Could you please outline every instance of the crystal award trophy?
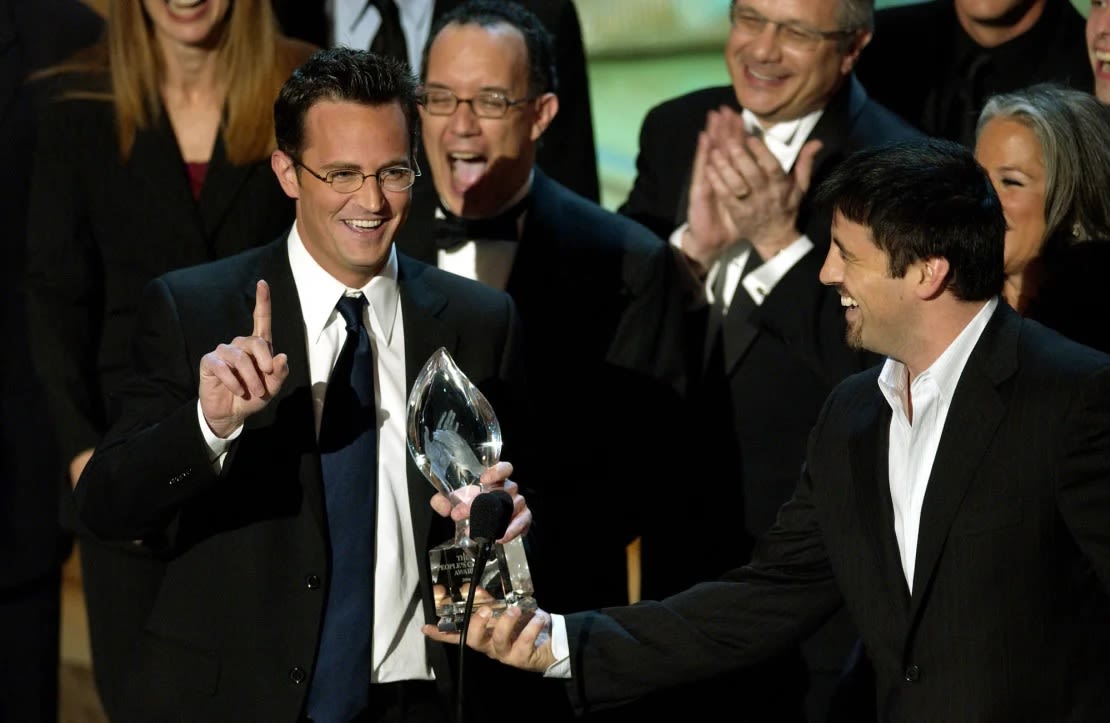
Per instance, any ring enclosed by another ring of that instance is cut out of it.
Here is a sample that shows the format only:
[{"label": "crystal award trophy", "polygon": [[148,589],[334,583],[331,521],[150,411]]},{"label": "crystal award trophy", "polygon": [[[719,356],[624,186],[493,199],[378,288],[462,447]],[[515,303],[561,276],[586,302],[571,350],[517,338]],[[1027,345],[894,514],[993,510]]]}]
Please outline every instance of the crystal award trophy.
[{"label": "crystal award trophy", "polygon": [[[416,380],[407,403],[407,445],[416,465],[435,488],[456,504],[470,501],[483,491],[478,479],[483,471],[498,462],[502,441],[499,423],[488,401],[456,365],[446,349],[440,348],[427,361]],[[469,535],[469,520],[456,522],[456,536],[428,552],[440,631],[455,632],[461,622],[479,548]],[[531,577],[522,541],[518,537],[505,544],[496,544],[476,589],[474,604],[488,606],[496,615],[509,606],[535,607]]]}]

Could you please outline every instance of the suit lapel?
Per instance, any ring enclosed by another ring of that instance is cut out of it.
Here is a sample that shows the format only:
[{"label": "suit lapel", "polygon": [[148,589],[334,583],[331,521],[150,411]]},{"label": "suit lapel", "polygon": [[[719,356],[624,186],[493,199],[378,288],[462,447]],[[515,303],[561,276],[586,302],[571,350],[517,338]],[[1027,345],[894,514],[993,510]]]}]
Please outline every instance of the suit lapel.
[{"label": "suit lapel", "polygon": [[[458,333],[439,317],[448,302],[447,297],[424,278],[431,268],[398,253],[400,297],[403,319],[405,339],[406,388],[410,393],[413,383],[430,356],[440,347],[444,347],[453,355],[457,353]],[[432,517],[428,499],[435,490],[408,455],[406,467],[409,496],[414,528],[414,538],[420,560],[424,560],[424,543],[428,541]],[[422,566],[421,575],[426,574]]]},{"label": "suit lapel", "polygon": [[268,247],[258,266],[257,274],[245,279],[242,291],[244,304],[249,316],[254,307],[256,281],[261,278],[268,282],[271,292],[273,350],[287,354],[290,373],[277,398],[262,410],[247,420],[245,429],[281,429],[279,439],[299,450],[300,476],[305,503],[322,532],[326,529],[322,481],[316,440],[312,392],[302,311],[297,290],[288,261],[285,236]]},{"label": "suit lapel", "polygon": [[207,259],[225,256],[227,252],[212,247],[221,224],[235,204],[242,187],[256,168],[256,164],[237,166],[231,164],[227,159],[222,137],[218,134],[199,199],[194,199],[183,160],[168,118],[163,111],[154,127],[136,134],[135,144],[128,164],[136,179],[160,178],[158,193],[149,195],[151,202],[158,204],[167,226],[173,228],[187,239],[194,252],[185,255],[190,258]]},{"label": "suit lapel", "polygon": [[996,386],[1016,371],[1016,348],[1020,319],[1007,305],[1000,303],[968,360],[956,388],[933,464],[921,513],[910,616],[916,616],[927,594],[949,531],[969,486],[978,475],[983,457],[1006,411],[1006,405]]},{"label": "suit lapel", "polygon": [[161,111],[154,127],[136,133],[134,146],[127,164],[136,183],[147,184],[141,179],[158,179],[158,192],[145,195],[145,201],[157,205],[161,211],[158,215],[165,227],[173,229],[175,234],[189,245],[189,250],[181,252],[180,256],[186,258],[206,259],[210,257],[195,202],[193,198],[184,164],[172,128],[164,111]]},{"label": "suit lapel", "polygon": [[889,485],[888,462],[888,445],[891,410],[884,397],[876,389],[862,414],[858,418],[850,435],[850,462],[860,516],[882,579],[881,587],[889,593],[891,608],[903,621],[909,601],[909,590],[902,567],[894,532],[893,509]]},{"label": "suit lapel", "polygon": [[535,167],[530,202],[510,273],[506,281],[505,291],[510,294],[520,307],[528,308],[531,304],[529,298],[543,291],[535,284],[536,278],[547,278],[541,267],[552,246],[559,241],[556,190],[552,183],[539,169]]},{"label": "suit lapel", "polygon": [[820,140],[823,148],[815,155],[813,177],[819,177],[823,165],[831,159],[840,156],[844,149],[845,141],[850,137],[852,128],[867,102],[867,96],[862,86],[854,75],[850,75],[844,84],[830,100],[807,140]]},{"label": "suit lapel", "polygon": [[[202,233],[206,239],[214,239],[217,230],[236,200],[240,190],[257,167],[255,163],[241,166],[232,165],[228,160],[221,134],[217,134],[216,142],[213,149],[197,206]],[[216,249],[209,249],[213,256],[220,255],[215,253]]]},{"label": "suit lapel", "polygon": [[[758,334],[759,329],[750,316],[756,307],[742,284],[737,286],[728,313],[723,316],[721,327],[722,337],[721,341],[725,374],[731,375]],[[752,253],[756,253],[753,248]]]}]

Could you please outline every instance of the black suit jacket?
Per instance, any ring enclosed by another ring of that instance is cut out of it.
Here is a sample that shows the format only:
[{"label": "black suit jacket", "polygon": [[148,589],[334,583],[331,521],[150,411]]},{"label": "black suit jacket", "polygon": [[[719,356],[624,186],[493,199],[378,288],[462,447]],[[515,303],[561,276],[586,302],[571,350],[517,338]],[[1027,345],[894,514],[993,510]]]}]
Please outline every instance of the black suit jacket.
[{"label": "black suit jacket", "polygon": [[[551,176],[578,193],[594,201],[599,201],[600,192],[586,61],[578,13],[572,0],[515,0],[534,13],[553,37],[560,109],[554,120],[545,133],[537,155],[537,163]],[[285,34],[325,47],[329,44],[330,26],[322,0],[273,0],[275,13]],[[434,0],[433,22],[452,9],[461,4],[463,0]],[[417,184],[430,183],[430,177]]]},{"label": "black suit jacket", "polygon": [[[136,336],[134,377],[121,394],[121,414],[82,476],[76,495],[84,523],[106,539],[161,538],[166,570],[133,660],[125,663],[129,680],[126,721],[297,721],[311,677],[327,588],[327,531],[302,314],[288,260],[285,237],[270,245],[212,264],[170,273],[154,281],[146,290]],[[435,348],[445,346],[466,375],[500,408],[508,408],[516,384],[515,311],[508,296],[401,257],[399,279],[405,334],[406,375],[409,386]],[[288,354],[291,373],[279,394],[264,410],[249,418],[218,476],[213,470],[197,421],[197,371],[201,355],[251,328],[255,281],[267,278],[273,296],[273,348]],[[428,503],[433,489],[409,458],[406,468],[416,544],[410,552],[426,563],[426,549],[452,536],[453,524],[434,515]],[[445,645],[428,644],[440,687],[449,693],[452,677]],[[427,563],[420,565],[420,590],[426,620],[435,620]],[[470,673],[482,681],[482,661]],[[305,584],[314,575],[321,584]]]},{"label": "black suit jacket", "polygon": [[49,404],[65,461],[96,445],[107,426],[112,395],[120,387],[127,370],[127,353],[143,285],[161,273],[231,255],[277,236],[293,221],[293,202],[281,191],[267,160],[236,167],[227,160],[222,140],[217,140],[199,200],[194,200],[173,132],[165,115],[157,126],[137,134],[129,161],[121,162],[110,102],[57,99],[48,105],[40,126],[41,142],[36,152],[29,211],[29,309],[32,331],[32,352],[41,375],[48,380]]},{"label": "black suit jacket", "polygon": [[[521,315],[524,363],[529,387],[529,422],[521,456],[514,460],[514,477],[542,490],[542,499],[534,499],[537,561],[532,565],[540,601],[576,607],[621,604],[628,600],[625,547],[639,532],[640,504],[673,484],[667,465],[680,453],[666,430],[675,421],[678,333],[674,316],[682,310],[684,291],[672,251],[645,228],[574,193],[536,169],[519,247],[506,286]],[[415,197],[409,219],[399,233],[398,248],[429,263],[436,263],[434,197]]]},{"label": "black suit jacket", "polygon": [[[949,106],[961,87],[949,69],[960,44],[973,45],[959,26],[952,0],[932,0],[887,8],[876,13],[873,39],[861,56],[856,71],[871,94],[880,102],[930,135],[945,135],[943,109]],[[1040,82],[1056,82],[1088,92],[1093,92],[1093,78],[1084,38],[1084,19],[1069,0],[1048,0],[1041,17],[1028,32],[991,52],[1003,54],[989,74],[993,81],[974,89],[978,107],[970,108],[969,128],[974,128],[975,117],[990,94],[1013,91]],[[974,138],[953,138],[971,144]]]},{"label": "black suit jacket", "polygon": [[0,181],[0,218],[2,222],[4,264],[0,281],[0,334],[10,350],[0,357],[0,523],[0,589],[14,588],[55,571],[70,548],[57,525],[60,466],[41,386],[37,381],[26,349],[29,333],[26,315],[26,271],[29,174],[37,129],[36,120],[41,100],[40,87],[27,81],[30,74],[95,41],[103,25],[99,17],[82,3],[71,0],[43,0],[39,2],[0,1],[0,167],[8,170]]},{"label": "black suit jacket", "polygon": [[[1110,357],[1070,341],[1000,304],[972,353],[958,383],[933,464],[921,516],[912,596],[899,563],[887,473],[887,438],[892,411],[877,386],[878,368],[846,379],[830,396],[815,426],[800,485],[750,565],[658,603],[567,618],[578,702],[619,698],[753,661],[799,637],[844,603],[861,632],[878,679],[878,712],[882,721],[1092,721],[1110,718],[1105,682],[1109,673],[1110,553],[1105,532],[1110,499]],[[634,662],[639,675],[620,674]]]}]

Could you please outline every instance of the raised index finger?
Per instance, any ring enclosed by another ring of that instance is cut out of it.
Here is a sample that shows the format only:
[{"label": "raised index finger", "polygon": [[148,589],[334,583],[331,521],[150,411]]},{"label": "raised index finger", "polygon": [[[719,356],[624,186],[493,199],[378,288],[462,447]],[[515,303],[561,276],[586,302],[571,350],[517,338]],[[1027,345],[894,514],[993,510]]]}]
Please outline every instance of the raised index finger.
[{"label": "raised index finger", "polygon": [[270,292],[268,284],[265,280],[260,279],[256,285],[256,295],[253,316],[253,327],[252,336],[260,337],[268,342],[272,342],[271,323],[272,318]]}]

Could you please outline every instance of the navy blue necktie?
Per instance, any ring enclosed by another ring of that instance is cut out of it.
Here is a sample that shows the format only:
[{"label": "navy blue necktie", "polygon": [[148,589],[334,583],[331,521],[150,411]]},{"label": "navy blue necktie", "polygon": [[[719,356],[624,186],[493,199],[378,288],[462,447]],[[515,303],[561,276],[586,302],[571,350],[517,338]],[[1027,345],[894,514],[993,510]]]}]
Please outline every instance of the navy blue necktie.
[{"label": "navy blue necktie", "polygon": [[368,705],[370,677],[370,645],[372,628],[374,508],[377,467],[376,410],[373,381],[373,361],[368,333],[362,321],[366,300],[361,294],[357,297],[342,297],[336,307],[346,323],[347,337],[329,378],[322,415],[319,438],[331,556],[331,576],[319,651],[306,710],[315,723],[346,723]]}]

